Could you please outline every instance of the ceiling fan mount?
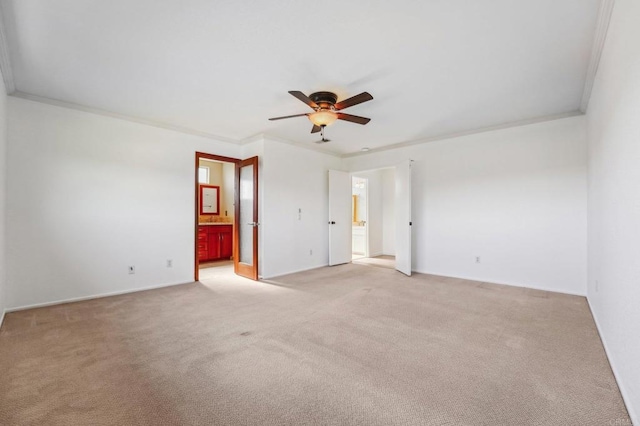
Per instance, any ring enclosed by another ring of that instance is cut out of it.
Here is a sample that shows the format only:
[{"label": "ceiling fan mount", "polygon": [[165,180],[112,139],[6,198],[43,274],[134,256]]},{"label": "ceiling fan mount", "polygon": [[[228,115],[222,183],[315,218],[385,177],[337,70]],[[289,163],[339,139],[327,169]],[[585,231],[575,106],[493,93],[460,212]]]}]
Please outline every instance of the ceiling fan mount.
[{"label": "ceiling fan mount", "polygon": [[321,108],[328,109],[332,107],[336,104],[337,100],[337,95],[331,92],[322,91],[316,92],[309,95],[309,98],[317,104]]},{"label": "ceiling fan mount", "polygon": [[309,97],[299,91],[289,91],[290,94],[309,106],[315,112],[270,118],[271,121],[289,118],[306,116],[313,124],[311,133],[322,132],[322,142],[329,142],[324,137],[324,128],[337,120],[343,120],[363,125],[367,124],[370,120],[369,118],[342,113],[341,110],[358,104],[372,100],[373,98],[367,91],[360,94],[339,102],[336,94],[331,92],[325,91],[314,92]]}]

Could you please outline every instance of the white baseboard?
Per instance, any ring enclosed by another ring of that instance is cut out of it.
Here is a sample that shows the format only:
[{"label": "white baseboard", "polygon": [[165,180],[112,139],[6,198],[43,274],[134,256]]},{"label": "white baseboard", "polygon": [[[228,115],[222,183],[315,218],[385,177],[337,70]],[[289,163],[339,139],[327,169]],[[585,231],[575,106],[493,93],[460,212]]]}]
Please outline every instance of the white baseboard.
[{"label": "white baseboard", "polygon": [[555,293],[566,294],[576,296],[586,297],[586,293],[581,293],[555,289],[541,286],[529,285],[524,285],[516,283],[489,281],[481,278],[464,276],[444,275],[440,273],[429,272],[425,271],[414,270],[413,272],[424,274],[446,277],[451,278],[455,278],[474,281],[485,282],[491,284],[505,285],[507,286],[532,289],[551,292]]},{"label": "white baseboard", "polygon": [[59,300],[55,301],[15,307],[6,309],[5,312],[13,312],[56,305],[76,302],[101,298],[145,291],[167,287],[173,286],[193,283],[193,281],[189,282],[179,282],[169,283],[152,286],[141,288],[124,290],[115,292],[103,293],[87,296]]},{"label": "white baseboard", "polygon": [[368,257],[372,258],[373,257],[383,256],[382,255],[384,254],[381,252],[376,252],[374,253],[370,253]]},{"label": "white baseboard", "polygon": [[261,279],[265,280],[269,280],[280,277],[288,275],[317,269],[329,266],[328,264],[322,264],[324,265],[320,265],[301,269],[295,270],[290,271],[282,273],[278,273],[277,275],[270,275],[265,277],[261,277]]},{"label": "white baseboard", "polygon": [[595,323],[607,357],[614,376],[618,385],[622,397],[633,425],[640,425],[640,418],[635,414],[634,408],[631,404],[631,399],[625,386],[615,362],[601,327],[597,316],[587,296],[588,305]]},{"label": "white baseboard", "polygon": [[5,315],[7,311],[5,310],[3,310],[0,315],[0,329],[1,329],[4,319]]}]

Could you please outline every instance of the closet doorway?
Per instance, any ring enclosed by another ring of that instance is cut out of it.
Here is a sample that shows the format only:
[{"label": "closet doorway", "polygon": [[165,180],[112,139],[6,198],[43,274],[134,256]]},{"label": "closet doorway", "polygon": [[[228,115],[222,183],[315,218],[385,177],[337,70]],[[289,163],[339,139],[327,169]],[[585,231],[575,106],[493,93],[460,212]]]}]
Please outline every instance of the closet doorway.
[{"label": "closet doorway", "polygon": [[383,267],[395,269],[395,238],[396,232],[395,209],[395,168],[391,167],[352,174],[352,262],[365,265]]}]

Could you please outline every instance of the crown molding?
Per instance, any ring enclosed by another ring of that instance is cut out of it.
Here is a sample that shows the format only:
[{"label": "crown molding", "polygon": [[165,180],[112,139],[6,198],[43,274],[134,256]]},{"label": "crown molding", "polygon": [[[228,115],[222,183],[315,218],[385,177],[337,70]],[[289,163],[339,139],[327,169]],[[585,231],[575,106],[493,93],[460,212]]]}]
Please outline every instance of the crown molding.
[{"label": "crown molding", "polygon": [[341,158],[348,158],[366,155],[406,147],[417,145],[467,136],[494,131],[552,121],[584,115],[580,110],[563,113],[510,122],[498,125],[475,129],[470,130],[414,140],[387,145],[377,148],[373,148],[365,152],[356,152],[342,155]]},{"label": "crown molding", "polygon": [[181,126],[166,123],[113,112],[97,108],[82,105],[74,103],[40,96],[19,91],[15,91],[10,96],[27,100],[80,111],[136,123],[190,135],[202,137],[220,142],[224,142],[238,145],[239,141],[229,138]]},{"label": "crown molding", "polygon": [[263,134],[255,135],[242,141],[243,145],[245,140],[248,141],[247,143],[253,142],[255,138],[272,141],[285,144],[291,145],[296,147],[313,151],[339,158],[343,158],[341,154],[322,148],[317,144],[302,143],[287,139],[274,136],[265,133]]},{"label": "crown molding", "polygon": [[2,5],[0,2],[0,69],[4,82],[5,89],[7,94],[10,95],[16,91],[10,59],[5,27],[4,18],[5,15],[2,9]]},{"label": "crown molding", "polygon": [[615,0],[602,0],[600,6],[596,26],[596,30],[593,43],[590,61],[585,82],[580,108],[581,112],[586,113],[591,96],[602,54],[604,48],[613,10],[615,5]]},{"label": "crown molding", "polygon": [[340,154],[326,150],[316,146],[312,146],[262,133],[257,134],[241,140],[237,140],[220,136],[213,134],[188,128],[122,114],[65,101],[35,95],[20,91],[14,91],[10,96],[27,100],[51,105],[114,118],[136,123],[201,137],[221,142],[230,143],[236,145],[244,145],[261,140],[266,139],[295,146],[299,148],[307,149],[340,158]]},{"label": "crown molding", "polygon": [[264,133],[259,133],[243,139],[239,142],[239,145],[245,145],[262,140],[266,137]]},{"label": "crown molding", "polygon": [[301,148],[340,158],[348,158],[396,149],[405,147],[481,133],[509,128],[522,126],[577,116],[584,115],[582,111],[575,111],[530,119],[511,122],[499,125],[466,131],[386,145],[366,152],[358,152],[342,154],[321,148],[315,144],[302,143],[264,133],[256,134],[241,140],[236,140],[184,127],[126,115],[73,103],[40,96],[18,91],[14,91],[10,96],[36,102],[118,119],[185,134],[197,136],[221,142],[230,143],[236,145],[244,145],[261,140],[269,140],[290,145]]}]

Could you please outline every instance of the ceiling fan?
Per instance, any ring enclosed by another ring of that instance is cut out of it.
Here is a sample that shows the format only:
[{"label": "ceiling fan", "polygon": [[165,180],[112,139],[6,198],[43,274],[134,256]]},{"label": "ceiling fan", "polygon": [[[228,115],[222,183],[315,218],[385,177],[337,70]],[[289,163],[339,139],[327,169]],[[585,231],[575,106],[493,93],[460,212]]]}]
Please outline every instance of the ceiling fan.
[{"label": "ceiling fan", "polygon": [[363,125],[367,124],[371,119],[343,113],[338,111],[372,100],[373,98],[367,91],[339,102],[337,102],[337,95],[331,92],[322,91],[313,93],[308,97],[300,91],[289,91],[289,93],[312,108],[315,112],[270,118],[271,121],[289,118],[305,116],[313,123],[311,133],[321,132],[322,138],[320,142],[330,142],[324,136],[324,128],[338,120],[343,120]]}]

